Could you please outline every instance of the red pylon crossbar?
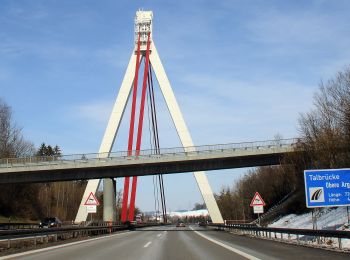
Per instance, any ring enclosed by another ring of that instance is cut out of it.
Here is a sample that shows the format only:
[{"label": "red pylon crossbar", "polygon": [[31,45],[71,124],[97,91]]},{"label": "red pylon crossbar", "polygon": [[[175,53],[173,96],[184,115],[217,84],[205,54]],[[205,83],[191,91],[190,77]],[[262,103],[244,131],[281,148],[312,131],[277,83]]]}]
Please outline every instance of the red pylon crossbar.
[{"label": "red pylon crossbar", "polygon": [[[140,109],[138,127],[136,146],[136,156],[138,156],[140,152],[142,137],[143,122],[144,114],[145,100],[147,89],[147,84],[149,65],[150,40],[150,33],[148,33],[147,45],[145,61],[145,62],[142,91]],[[130,203],[128,219],[129,221],[133,221],[134,217],[135,202],[136,198],[137,176],[133,176],[132,185],[131,195],[130,199]]]},{"label": "red pylon crossbar", "polygon": [[[140,32],[138,36],[137,51],[136,64],[134,81],[133,84],[133,89],[132,104],[129,129],[128,146],[128,156],[132,155],[133,142],[134,128],[135,116],[137,97],[138,78],[140,63]],[[121,222],[125,222],[127,218],[127,207],[128,203],[129,187],[130,179],[129,177],[125,177],[124,182],[123,199],[122,203]]]}]

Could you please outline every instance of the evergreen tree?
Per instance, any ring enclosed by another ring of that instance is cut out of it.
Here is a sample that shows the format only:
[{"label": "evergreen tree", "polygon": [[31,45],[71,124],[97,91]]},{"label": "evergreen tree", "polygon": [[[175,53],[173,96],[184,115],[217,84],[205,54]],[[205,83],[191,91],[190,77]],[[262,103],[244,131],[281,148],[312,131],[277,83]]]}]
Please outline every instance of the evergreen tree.
[{"label": "evergreen tree", "polygon": [[60,147],[56,145],[53,149],[54,155],[61,155],[61,151]]},{"label": "evergreen tree", "polygon": [[46,143],[42,143],[40,147],[37,152],[37,155],[40,156],[46,156],[47,152],[47,148],[45,144]]}]

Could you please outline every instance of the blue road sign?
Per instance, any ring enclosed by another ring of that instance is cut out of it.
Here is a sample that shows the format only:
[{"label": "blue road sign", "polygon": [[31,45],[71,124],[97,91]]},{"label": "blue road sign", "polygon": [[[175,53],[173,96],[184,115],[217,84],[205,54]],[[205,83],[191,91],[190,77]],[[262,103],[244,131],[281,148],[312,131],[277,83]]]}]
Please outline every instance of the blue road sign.
[{"label": "blue road sign", "polygon": [[305,189],[306,199],[306,204],[308,208],[321,207],[346,206],[350,206],[350,169],[330,169],[326,170],[304,170]]}]

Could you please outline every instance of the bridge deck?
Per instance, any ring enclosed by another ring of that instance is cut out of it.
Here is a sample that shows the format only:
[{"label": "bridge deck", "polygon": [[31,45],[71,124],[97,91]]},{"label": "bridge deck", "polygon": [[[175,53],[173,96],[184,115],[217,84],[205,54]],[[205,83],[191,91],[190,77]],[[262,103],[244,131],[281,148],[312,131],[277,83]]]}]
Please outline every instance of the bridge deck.
[{"label": "bridge deck", "polygon": [[82,154],[62,156],[33,157],[21,158],[0,159],[0,183],[19,182],[34,182],[98,178],[109,177],[117,177],[141,175],[148,175],[196,171],[257,166],[277,164],[283,155],[293,151],[293,146],[297,143],[297,139],[283,139],[285,140],[240,143],[179,148],[162,149],[158,155],[155,150],[142,150],[138,156],[133,155],[128,157],[128,151],[105,154]]}]

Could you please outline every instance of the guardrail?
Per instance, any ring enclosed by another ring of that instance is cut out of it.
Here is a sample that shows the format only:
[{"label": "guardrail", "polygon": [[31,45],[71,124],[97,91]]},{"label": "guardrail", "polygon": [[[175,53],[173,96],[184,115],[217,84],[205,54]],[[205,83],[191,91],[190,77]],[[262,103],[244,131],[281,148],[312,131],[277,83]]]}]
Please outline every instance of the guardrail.
[{"label": "guardrail", "polygon": [[336,238],[338,241],[338,245],[339,249],[342,249],[342,239],[350,239],[350,231],[326,230],[300,229],[281,228],[261,227],[257,226],[253,224],[233,224],[229,225],[217,224],[209,224],[208,227],[214,227],[220,230],[239,231],[250,235],[272,239],[288,240],[295,239],[297,244],[302,244],[302,242],[314,241],[318,244],[320,244],[321,238]]},{"label": "guardrail", "polygon": [[107,159],[112,160],[120,161],[140,159],[150,159],[174,156],[188,156],[198,154],[218,152],[222,153],[226,151],[239,151],[243,150],[247,151],[252,150],[270,150],[284,148],[289,148],[297,145],[301,143],[301,139],[282,139],[278,140],[273,140],[249,142],[222,144],[208,145],[184,147],[164,148],[159,151],[152,149],[142,150],[138,152],[134,151],[124,151],[108,153],[94,153],[80,154],[64,155],[44,156],[40,156],[16,158],[8,158],[0,159],[0,168],[7,168],[31,166],[36,166],[52,164],[62,164],[75,162],[83,163],[87,163],[91,161],[102,161]]},{"label": "guardrail", "polygon": [[106,223],[101,226],[91,226],[79,227],[75,226],[59,228],[47,228],[12,230],[0,230],[0,244],[6,244],[6,248],[11,248],[12,244],[15,242],[26,240],[27,241],[31,241],[34,246],[38,243],[47,243],[51,241],[57,242],[58,238],[68,239],[66,238],[75,238],[79,237],[95,235],[110,234],[117,231],[129,230],[133,230],[133,229],[160,225],[153,223],[149,224],[127,225],[113,225],[109,223]]},{"label": "guardrail", "polygon": [[25,223],[17,222],[19,223],[11,222],[2,222],[4,223],[0,223],[0,230],[7,230],[24,229],[28,229],[39,228],[39,226],[38,222],[32,223]]}]

